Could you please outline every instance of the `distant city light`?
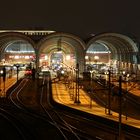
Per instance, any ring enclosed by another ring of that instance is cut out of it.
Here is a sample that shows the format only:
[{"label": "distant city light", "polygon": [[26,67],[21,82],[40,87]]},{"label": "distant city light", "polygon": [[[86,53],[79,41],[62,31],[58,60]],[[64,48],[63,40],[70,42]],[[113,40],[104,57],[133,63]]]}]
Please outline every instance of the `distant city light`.
[{"label": "distant city light", "polygon": [[70,55],[67,55],[66,58],[66,60],[70,60]]},{"label": "distant city light", "polygon": [[64,71],[62,69],[61,73],[64,74]]},{"label": "distant city light", "polygon": [[19,56],[17,55],[13,58],[18,59],[19,59]]},{"label": "distant city light", "polygon": [[94,59],[97,60],[99,59],[99,56],[94,56]]},{"label": "distant city light", "polygon": [[90,56],[85,56],[86,61],[89,57]]},{"label": "distant city light", "polygon": [[35,51],[30,50],[32,51],[25,51],[21,50],[23,51],[18,51],[6,50],[7,53],[34,53]]},{"label": "distant city light", "polygon": [[45,60],[48,60],[48,56],[46,54],[45,56]]},{"label": "distant city light", "polygon": [[25,59],[29,59],[30,57],[29,56],[25,56]]},{"label": "distant city light", "polygon": [[87,53],[98,54],[96,53],[100,54],[107,53],[112,53],[109,51],[87,51]]}]

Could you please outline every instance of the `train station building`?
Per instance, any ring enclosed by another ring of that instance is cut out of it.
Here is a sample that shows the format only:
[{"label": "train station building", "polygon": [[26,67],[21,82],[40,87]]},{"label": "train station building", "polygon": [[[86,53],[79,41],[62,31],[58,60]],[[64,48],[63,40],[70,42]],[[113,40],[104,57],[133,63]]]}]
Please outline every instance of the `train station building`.
[{"label": "train station building", "polygon": [[66,69],[72,68],[76,68],[76,64],[78,63],[80,72],[86,71],[97,70],[101,73],[106,71],[110,68],[115,74],[122,73],[132,75],[139,78],[140,68],[140,50],[139,43],[135,39],[125,35],[117,33],[104,33],[93,36],[85,41],[79,37],[73,34],[61,32],[50,31],[42,30],[43,31],[35,30],[0,30],[0,62],[1,66],[3,65],[26,64],[30,64],[34,67],[38,69],[39,68],[44,68],[50,67],[57,70],[62,66],[68,68]]}]

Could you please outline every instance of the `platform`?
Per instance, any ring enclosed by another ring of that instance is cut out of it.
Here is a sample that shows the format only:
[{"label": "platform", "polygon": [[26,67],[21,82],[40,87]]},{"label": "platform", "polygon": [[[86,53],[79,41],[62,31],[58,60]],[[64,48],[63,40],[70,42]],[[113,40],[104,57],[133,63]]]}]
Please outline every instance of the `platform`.
[{"label": "platform", "polygon": [[[119,113],[118,113],[111,111],[112,116],[107,114],[107,110],[106,108],[99,105],[93,100],[91,100],[89,96],[81,89],[79,91],[79,97],[80,103],[75,103],[74,94],[73,94],[74,92],[69,90],[61,81],[53,83],[52,82],[52,87],[53,99],[57,102],[59,103],[70,107],[76,109],[93,114],[107,118],[112,120],[120,122],[119,121]],[[126,120],[126,116],[122,115],[122,123],[133,126],[133,127],[140,128],[140,120],[139,120],[129,117],[128,116]]]}]

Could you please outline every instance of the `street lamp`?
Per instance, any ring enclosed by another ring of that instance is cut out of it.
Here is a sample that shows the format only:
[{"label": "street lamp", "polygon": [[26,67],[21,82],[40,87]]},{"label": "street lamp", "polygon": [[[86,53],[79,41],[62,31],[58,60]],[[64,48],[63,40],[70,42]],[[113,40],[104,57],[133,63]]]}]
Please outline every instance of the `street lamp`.
[{"label": "street lamp", "polygon": [[109,87],[108,92],[108,115],[111,115],[111,72],[112,71],[108,70],[108,81],[109,85],[108,89]]},{"label": "street lamp", "polygon": [[[90,70],[90,74],[91,76],[90,77],[91,81],[90,82],[91,90],[91,94],[93,94],[93,80],[92,82],[93,74],[93,70]],[[90,106],[92,109],[92,97],[90,100]],[[90,97],[91,97],[91,96],[90,95]]]},{"label": "street lamp", "polygon": [[[130,75],[128,73],[126,76],[126,96],[128,92],[128,83]],[[127,98],[126,100],[126,121],[127,119]]]},{"label": "street lamp", "polygon": [[6,74],[6,69],[4,65],[3,70],[3,77],[4,87],[3,92],[4,90],[4,96],[5,94],[5,86]]},{"label": "street lamp", "polygon": [[0,94],[2,90],[1,87],[1,76],[3,76],[3,70],[0,70]]},{"label": "street lamp", "polygon": [[122,134],[122,76],[119,76],[119,140],[121,140]]},{"label": "street lamp", "polygon": [[69,76],[68,80],[70,93],[71,99],[74,100],[74,83],[73,79],[74,77],[73,72],[73,68],[72,67],[68,68],[70,69],[68,76],[69,74],[68,78]]},{"label": "street lamp", "polygon": [[74,87],[75,89],[74,80],[74,67],[71,68],[72,72],[72,91],[73,95],[72,96],[74,101]]},{"label": "street lamp", "polygon": [[79,64],[77,62],[76,67],[76,90],[75,99],[74,103],[80,103],[79,96]]},{"label": "street lamp", "polygon": [[126,78],[124,80],[126,88],[125,91],[126,89],[125,100],[125,107],[126,109],[125,108],[126,112],[126,121],[127,119],[127,98],[126,98],[128,90],[128,83],[130,75],[131,74],[129,74],[124,71],[121,73],[123,73],[123,77]]},{"label": "street lamp", "polygon": [[18,81],[19,69],[19,67],[20,67],[17,63],[16,67],[17,69],[17,83]]}]

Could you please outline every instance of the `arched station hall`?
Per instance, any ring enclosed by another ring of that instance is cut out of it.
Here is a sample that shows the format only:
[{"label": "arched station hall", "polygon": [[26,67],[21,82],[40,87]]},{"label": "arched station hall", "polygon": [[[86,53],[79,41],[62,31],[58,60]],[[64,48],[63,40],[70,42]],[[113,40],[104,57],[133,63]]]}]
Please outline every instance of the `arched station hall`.
[{"label": "arched station hall", "polygon": [[109,69],[111,69],[115,74],[119,74],[124,72],[130,75],[134,75],[135,74],[137,78],[139,78],[140,68],[140,50],[139,46],[137,42],[131,38],[125,35],[116,33],[103,33],[92,37],[85,42],[79,37],[75,35],[67,33],[62,32],[46,31],[45,30],[41,31],[25,30],[27,31],[13,30],[15,31],[0,31],[0,66],[12,66],[16,64],[25,64],[25,65],[29,64],[33,67],[37,69],[44,69],[49,68],[57,70],[62,67],[68,70],[72,68],[76,68],[76,64],[78,63],[80,72],[94,70],[103,73]]}]

